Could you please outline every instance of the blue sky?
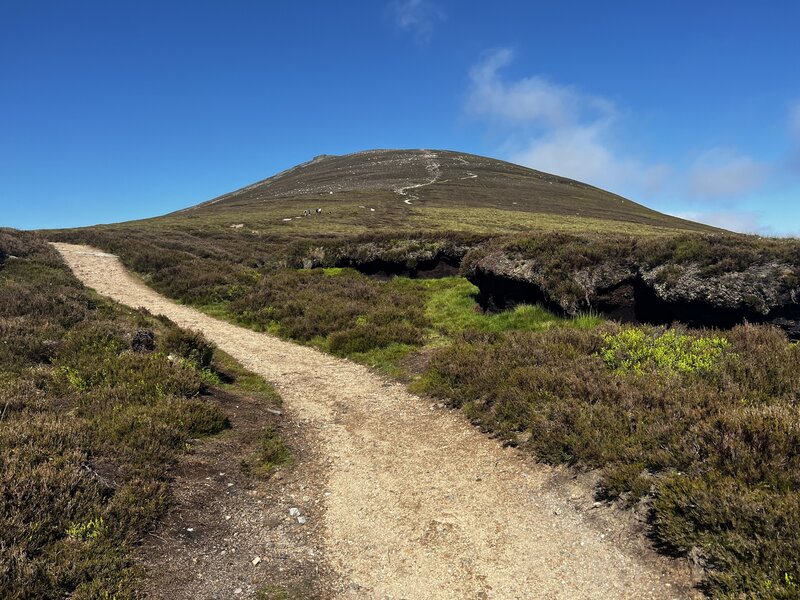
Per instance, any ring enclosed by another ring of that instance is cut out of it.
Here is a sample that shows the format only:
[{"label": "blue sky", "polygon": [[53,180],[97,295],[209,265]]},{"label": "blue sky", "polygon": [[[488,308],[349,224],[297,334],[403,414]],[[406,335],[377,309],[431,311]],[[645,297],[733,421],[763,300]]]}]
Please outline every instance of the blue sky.
[{"label": "blue sky", "polygon": [[498,157],[586,181],[661,210],[739,230],[782,235],[800,234],[800,2],[776,0],[769,2],[517,1],[414,0],[345,2],[190,1],[0,0],[0,225],[28,228],[86,225],[161,214],[220,195],[322,153],[337,154],[378,147],[445,148]]}]

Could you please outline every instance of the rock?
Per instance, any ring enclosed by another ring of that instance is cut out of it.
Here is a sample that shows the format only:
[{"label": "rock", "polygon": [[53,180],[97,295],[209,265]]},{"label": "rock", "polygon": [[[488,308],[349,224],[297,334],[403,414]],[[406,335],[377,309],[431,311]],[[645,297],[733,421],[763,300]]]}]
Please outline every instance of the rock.
[{"label": "rock", "polygon": [[304,516],[298,516],[297,518],[297,522],[302,525],[306,523],[307,522],[307,518]]},{"label": "rock", "polygon": [[293,507],[289,509],[289,515],[293,517],[298,517],[301,515],[301,511],[297,508]]},{"label": "rock", "polygon": [[262,560],[259,556],[255,556],[251,562],[253,566],[256,566],[262,562]]}]

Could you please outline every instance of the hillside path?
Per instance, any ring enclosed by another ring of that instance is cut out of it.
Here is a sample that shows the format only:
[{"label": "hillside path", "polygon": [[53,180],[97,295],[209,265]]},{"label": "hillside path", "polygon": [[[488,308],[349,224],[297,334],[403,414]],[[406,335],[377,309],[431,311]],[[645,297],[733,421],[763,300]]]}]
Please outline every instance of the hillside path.
[{"label": "hillside path", "polygon": [[164,298],[127,272],[116,257],[85,246],[54,244],[78,277],[88,286],[118,302],[165,315],[181,326],[199,331],[249,369],[272,381],[281,393],[288,416],[303,423],[317,449],[318,462],[310,472],[321,473],[322,543],[326,560],[338,579],[330,593],[333,598],[418,599],[657,599],[695,597],[686,582],[685,566],[652,553],[645,544],[628,540],[640,537],[616,526],[626,513],[594,504],[584,488],[580,502],[572,502],[565,473],[536,464],[514,449],[505,448],[469,425],[460,413],[443,409],[409,393],[403,385],[382,379],[362,366],[209,317],[203,313]]}]

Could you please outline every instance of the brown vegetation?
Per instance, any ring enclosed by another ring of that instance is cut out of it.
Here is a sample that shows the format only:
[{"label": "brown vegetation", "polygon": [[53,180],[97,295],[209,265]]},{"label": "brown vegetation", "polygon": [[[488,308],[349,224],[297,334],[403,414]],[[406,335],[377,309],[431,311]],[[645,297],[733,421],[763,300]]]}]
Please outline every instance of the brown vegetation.
[{"label": "brown vegetation", "polygon": [[0,595],[4,598],[133,598],[139,574],[130,551],[164,513],[170,502],[169,469],[176,457],[199,438],[227,428],[227,418],[209,393],[218,381],[212,347],[199,335],[182,331],[168,321],[140,311],[124,310],[84,289],[42,238],[32,234],[0,229],[0,470]]},{"label": "brown vegetation", "polygon": [[[654,539],[665,551],[691,555],[708,569],[707,589],[714,597],[797,598],[800,551],[800,425],[797,404],[800,391],[800,346],[788,343],[782,332],[766,327],[746,326],[735,329],[723,338],[707,333],[682,333],[692,344],[657,344],[664,330],[646,330],[645,336],[626,336],[636,342],[610,347],[621,331],[611,324],[592,330],[557,329],[542,333],[464,334],[450,346],[437,352],[417,386],[458,406],[483,427],[534,453],[539,459],[555,464],[566,462],[582,469],[602,469],[600,496],[633,504],[642,501],[649,507]],[[625,353],[625,370],[607,358],[612,350]]]}]

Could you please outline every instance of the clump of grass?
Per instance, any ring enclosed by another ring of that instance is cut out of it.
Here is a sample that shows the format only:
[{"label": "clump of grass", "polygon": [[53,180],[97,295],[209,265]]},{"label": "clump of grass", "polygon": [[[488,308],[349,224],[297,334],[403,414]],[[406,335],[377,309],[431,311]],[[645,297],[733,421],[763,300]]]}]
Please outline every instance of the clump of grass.
[{"label": "clump of grass", "polygon": [[288,587],[275,585],[268,585],[261,588],[256,592],[256,600],[309,600],[316,597],[308,585],[302,583],[293,585]]},{"label": "clump of grass", "polygon": [[257,450],[251,457],[242,460],[241,466],[245,472],[258,477],[269,477],[277,468],[292,463],[292,454],[277,430],[272,427],[266,427],[262,433]]}]

